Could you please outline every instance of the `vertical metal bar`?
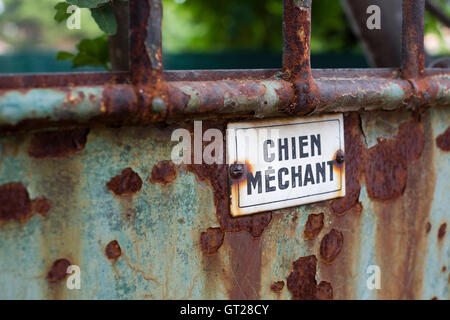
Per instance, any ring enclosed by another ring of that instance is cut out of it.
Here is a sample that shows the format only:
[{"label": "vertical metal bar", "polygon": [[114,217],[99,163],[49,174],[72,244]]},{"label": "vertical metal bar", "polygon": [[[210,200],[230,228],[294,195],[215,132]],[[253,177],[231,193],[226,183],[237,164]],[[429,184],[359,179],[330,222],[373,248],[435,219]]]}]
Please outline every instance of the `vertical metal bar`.
[{"label": "vertical metal bar", "polygon": [[409,79],[421,77],[424,73],[425,67],[424,44],[424,26],[425,4],[425,0],[403,0],[403,14],[402,41],[403,45],[402,50],[402,75],[404,79]]},{"label": "vertical metal bar", "polygon": [[288,75],[290,80],[293,80],[299,77],[307,78],[311,75],[310,54],[311,15],[311,0],[284,0],[283,37],[284,35],[283,50],[283,71]]},{"label": "vertical metal bar", "polygon": [[281,111],[292,114],[306,114],[312,111],[315,107],[315,101],[317,98],[317,88],[312,76],[310,58],[311,15],[312,0],[284,0],[283,23],[283,71],[287,80],[294,82],[296,90],[296,99],[289,108]]},{"label": "vertical metal bar", "polygon": [[130,0],[130,48],[131,52],[130,57],[130,65],[131,77],[133,84],[139,84],[156,83],[162,76],[163,67],[162,62],[162,35],[161,31],[162,15],[162,5],[161,0]]}]

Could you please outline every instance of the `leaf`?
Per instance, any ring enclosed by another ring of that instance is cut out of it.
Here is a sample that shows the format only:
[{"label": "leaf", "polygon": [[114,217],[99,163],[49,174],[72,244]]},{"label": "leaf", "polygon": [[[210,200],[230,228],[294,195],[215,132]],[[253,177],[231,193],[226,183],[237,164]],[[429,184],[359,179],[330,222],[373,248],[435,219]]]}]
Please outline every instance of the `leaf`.
[{"label": "leaf", "polygon": [[59,2],[54,7],[56,11],[54,18],[54,20],[55,20],[60,23],[66,20],[71,16],[69,15],[71,14],[67,13],[67,8],[71,5],[65,2]]},{"label": "leaf", "polygon": [[69,4],[74,5],[76,5],[81,8],[95,8],[107,3],[109,3],[112,1],[110,0],[66,0]]},{"label": "leaf", "polygon": [[79,42],[76,46],[78,52],[75,54],[69,52],[61,51],[57,53],[56,60],[71,60],[73,68],[88,66],[100,66],[110,71],[111,69],[109,65],[110,63],[108,41],[106,36],[102,36],[94,39],[84,39]]},{"label": "leaf", "polygon": [[57,53],[56,59],[59,60],[72,60],[75,56],[75,55],[69,52],[63,51],[61,51]]},{"label": "leaf", "polygon": [[117,31],[117,23],[115,15],[111,4],[108,4],[97,8],[91,9],[92,16],[102,31],[109,35],[114,35]]},{"label": "leaf", "polygon": [[73,67],[90,66],[100,66],[104,67],[109,70],[110,69],[109,64],[109,50],[107,38],[106,36],[102,36],[94,39],[85,39],[81,40],[79,44],[77,44],[78,53],[73,59]]}]

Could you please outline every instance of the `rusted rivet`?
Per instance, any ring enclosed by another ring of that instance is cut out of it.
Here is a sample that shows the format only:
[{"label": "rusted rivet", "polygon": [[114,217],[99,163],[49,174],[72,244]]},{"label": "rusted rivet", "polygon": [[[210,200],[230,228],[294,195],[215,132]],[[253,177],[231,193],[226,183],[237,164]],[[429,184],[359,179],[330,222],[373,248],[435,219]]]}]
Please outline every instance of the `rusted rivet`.
[{"label": "rusted rivet", "polygon": [[237,163],[230,166],[230,177],[233,179],[240,179],[244,174],[245,169],[243,164],[242,164]]},{"label": "rusted rivet", "polygon": [[340,164],[344,163],[345,159],[345,156],[343,151],[342,150],[338,150],[336,156],[336,161],[339,165]]},{"label": "rusted rivet", "polygon": [[155,97],[152,101],[152,111],[158,113],[160,113],[166,110],[166,106],[167,108],[165,101],[160,97]]}]

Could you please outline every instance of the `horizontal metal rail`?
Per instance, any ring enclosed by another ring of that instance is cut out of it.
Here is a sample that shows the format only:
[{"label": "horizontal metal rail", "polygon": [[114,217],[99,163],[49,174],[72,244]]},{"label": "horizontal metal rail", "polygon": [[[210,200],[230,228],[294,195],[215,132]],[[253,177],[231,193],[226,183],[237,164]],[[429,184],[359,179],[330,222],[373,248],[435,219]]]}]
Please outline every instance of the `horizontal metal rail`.
[{"label": "horizontal metal rail", "polygon": [[226,119],[274,117],[376,109],[391,110],[402,108],[416,109],[422,107],[450,105],[450,69],[424,69],[423,35],[424,1],[403,0],[403,56],[402,69],[332,70],[311,70],[310,63],[311,0],[284,0],[284,29],[283,70],[191,71],[165,72],[162,67],[161,30],[162,7],[160,0],[130,0],[131,30],[131,62],[130,72],[92,74],[11,76],[0,77],[0,130],[32,129],[59,125],[96,123],[111,124],[145,124],[195,119]]},{"label": "horizontal metal rail", "polygon": [[[181,119],[186,120],[198,118],[207,119],[263,117],[278,117],[287,115],[283,110],[290,107],[296,98],[295,88],[290,82],[280,79],[269,78],[257,80],[166,81],[162,91],[148,93],[130,84],[115,84],[103,86],[91,86],[40,88],[24,90],[0,90],[0,128],[6,130],[20,124],[29,128],[53,125],[57,122],[96,123],[144,124]],[[439,105],[444,106],[450,105],[450,75],[432,73],[415,82],[400,79],[361,74],[356,78],[352,73],[356,71],[334,71],[328,72],[324,70],[319,78],[315,78],[317,96],[314,108],[310,110],[311,114],[379,109],[390,110],[415,106]]]}]

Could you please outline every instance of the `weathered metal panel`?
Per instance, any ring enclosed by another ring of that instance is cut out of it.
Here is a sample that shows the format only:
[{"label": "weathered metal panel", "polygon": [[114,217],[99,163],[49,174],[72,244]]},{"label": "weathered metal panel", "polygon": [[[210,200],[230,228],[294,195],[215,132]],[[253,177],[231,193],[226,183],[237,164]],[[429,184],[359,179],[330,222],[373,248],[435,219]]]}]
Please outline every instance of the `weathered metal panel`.
[{"label": "weathered metal panel", "polygon": [[[311,70],[309,49],[311,1],[285,0],[283,70],[193,71],[163,72],[161,57],[161,2],[157,0],[130,0],[131,35],[130,72],[102,74],[7,76],[0,79],[0,298],[35,299],[49,298],[138,299],[226,299],[331,299],[448,299],[450,249],[447,231],[449,199],[449,82],[448,69],[424,69],[423,34],[424,1],[403,0],[403,56],[401,70]],[[229,212],[228,165],[175,165],[170,162],[172,130],[182,125],[193,131],[191,119],[211,119],[203,127],[225,129],[227,119],[235,121],[252,118],[345,111],[346,196],[340,199],[246,217],[232,218]],[[66,269],[71,263],[81,268],[81,290],[68,290]],[[372,265],[380,266],[381,290],[369,290],[367,286],[367,268]],[[50,131],[56,125],[60,131]]]},{"label": "weathered metal panel", "polygon": [[[346,115],[346,147],[348,159],[347,186],[349,194],[347,198],[237,219],[228,218],[226,166],[189,165],[175,166],[169,164],[171,148],[170,135],[173,128],[94,128],[55,134],[24,133],[1,137],[0,176],[0,298],[38,299],[47,298],[140,299],[196,299],[255,298],[272,299],[328,297],[331,289],[334,299],[373,299],[378,298],[449,299],[450,239],[442,226],[449,223],[449,153],[437,147],[436,138],[447,130],[450,115],[447,108],[432,108],[420,115],[420,122],[406,112],[385,112]],[[66,289],[66,278],[51,266],[60,258],[81,267],[81,290]],[[367,290],[368,265],[380,265],[382,290]],[[390,147],[389,141],[407,153],[392,161],[383,156]],[[393,183],[372,179],[372,170]],[[298,261],[293,271],[293,261],[313,255],[317,257]],[[223,124],[208,123],[208,127],[218,126],[223,129]]]}]

